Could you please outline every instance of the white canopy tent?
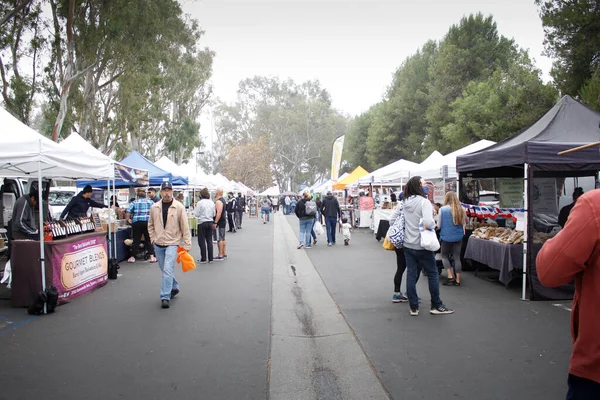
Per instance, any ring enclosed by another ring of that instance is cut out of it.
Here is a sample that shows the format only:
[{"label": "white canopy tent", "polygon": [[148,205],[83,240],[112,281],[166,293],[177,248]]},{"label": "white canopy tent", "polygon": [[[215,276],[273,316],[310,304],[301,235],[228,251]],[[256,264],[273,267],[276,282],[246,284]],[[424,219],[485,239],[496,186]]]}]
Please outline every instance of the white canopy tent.
[{"label": "white canopy tent", "polygon": [[[448,178],[457,178],[456,165],[456,160],[458,156],[472,153],[486,148],[496,143],[494,142],[486,140],[482,140],[443,156],[439,152],[435,151],[424,161],[415,168],[410,171],[410,175],[413,176],[419,175],[425,179]],[[445,177],[444,175],[443,167],[447,167],[447,172]]]},{"label": "white canopy tent", "polygon": [[181,167],[167,157],[163,156],[153,164],[157,165],[156,166],[174,175],[177,175],[188,179],[188,185],[192,186],[191,185],[191,176]]},{"label": "white canopy tent", "polygon": [[410,174],[409,171],[417,166],[419,164],[403,159],[401,159],[378,169],[359,179],[358,181],[358,185],[367,185],[371,184],[379,186],[380,185],[384,185],[391,182],[396,182],[400,179],[404,178],[408,178]]},{"label": "white canopy tent", "polygon": [[[21,122],[5,110],[0,107],[0,122],[3,128],[0,137],[0,176],[20,178],[37,176],[39,197],[38,201],[39,215],[43,216],[42,178],[87,178],[96,179],[109,178],[114,172],[114,168],[106,162],[106,158],[90,154],[83,157],[81,152],[62,147]],[[40,225],[39,229],[41,262],[42,290],[46,290],[44,235]]]},{"label": "white canopy tent", "polygon": [[471,144],[444,156],[443,165],[448,165],[448,176],[453,177],[459,177],[456,169],[456,161],[458,156],[460,156],[476,152],[485,149],[497,143],[492,141],[486,140],[481,140]]},{"label": "white canopy tent", "polygon": [[41,170],[42,177],[53,178],[90,178],[94,179],[110,177],[113,172],[105,157],[91,154],[82,156],[82,152],[69,149],[61,146],[22,123],[5,110],[0,107],[0,122],[2,126],[0,137],[0,176],[5,177],[26,177],[37,176]]},{"label": "white canopy tent", "polygon": [[314,193],[318,193],[321,194],[329,192],[327,191],[332,191],[333,182],[332,180],[328,180],[324,182],[317,186],[313,189]]},{"label": "white canopy tent", "polygon": [[258,195],[263,196],[278,196],[280,195],[280,191],[278,186],[274,186],[272,187],[267,189]]}]

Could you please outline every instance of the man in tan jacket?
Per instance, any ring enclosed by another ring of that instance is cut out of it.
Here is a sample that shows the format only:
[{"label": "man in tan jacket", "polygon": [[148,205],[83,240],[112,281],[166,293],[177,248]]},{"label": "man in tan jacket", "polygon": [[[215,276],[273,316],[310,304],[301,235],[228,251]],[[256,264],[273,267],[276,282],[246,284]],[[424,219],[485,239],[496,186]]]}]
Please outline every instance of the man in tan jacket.
[{"label": "man in tan jacket", "polygon": [[174,267],[177,254],[178,245],[183,241],[182,247],[188,252],[191,248],[191,237],[184,205],[178,201],[173,199],[173,192],[171,182],[162,182],[160,195],[161,193],[162,200],[156,203],[151,207],[148,225],[148,229],[150,240],[154,247],[155,252],[162,274],[162,282],[160,295],[162,308],[170,308],[169,301],[179,293],[179,285],[174,275]]}]

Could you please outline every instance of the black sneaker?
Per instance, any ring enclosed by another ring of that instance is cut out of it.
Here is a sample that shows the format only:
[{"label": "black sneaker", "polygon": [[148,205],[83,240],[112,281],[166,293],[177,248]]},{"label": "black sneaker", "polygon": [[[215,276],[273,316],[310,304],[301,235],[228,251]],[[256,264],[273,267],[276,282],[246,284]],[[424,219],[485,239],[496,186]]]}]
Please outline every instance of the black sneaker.
[{"label": "black sneaker", "polygon": [[410,315],[413,316],[418,316],[419,314],[419,308],[417,307],[410,306]]},{"label": "black sneaker", "polygon": [[437,307],[433,307],[430,309],[430,313],[436,315],[443,315],[450,314],[454,313],[454,311],[445,307],[442,303],[441,305]]},{"label": "black sneaker", "polygon": [[205,264],[208,262],[205,260],[199,260],[199,263],[201,264]]},{"label": "black sneaker", "polygon": [[214,261],[222,261],[226,260],[226,256],[220,257],[222,256],[218,256],[214,258]]},{"label": "black sneaker", "polygon": [[170,308],[169,301],[170,300],[162,300],[161,302],[161,306],[163,309],[167,309]]},{"label": "black sneaker", "polygon": [[[170,298],[172,299],[177,295],[179,294],[180,290],[178,289],[174,289],[171,291]],[[165,301],[164,299],[163,301]]]}]

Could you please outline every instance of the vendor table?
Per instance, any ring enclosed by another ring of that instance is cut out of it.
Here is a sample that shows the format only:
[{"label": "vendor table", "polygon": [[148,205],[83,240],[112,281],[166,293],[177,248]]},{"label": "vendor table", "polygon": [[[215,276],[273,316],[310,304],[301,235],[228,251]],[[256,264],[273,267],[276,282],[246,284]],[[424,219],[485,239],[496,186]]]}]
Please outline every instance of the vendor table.
[{"label": "vendor table", "polygon": [[488,266],[493,269],[500,271],[499,281],[507,286],[511,280],[511,273],[514,269],[522,271],[523,267],[523,244],[506,244],[500,243],[490,240],[481,239],[471,236],[468,241],[465,253],[464,258],[479,262]]},{"label": "vendor table", "polygon": [[[106,233],[101,231],[78,235],[59,240],[45,242],[46,276],[46,286],[54,285],[58,291],[60,304],[66,303],[83,294],[107,283],[107,271],[108,267]],[[32,304],[37,295],[42,289],[40,262],[40,241],[26,240],[15,240],[11,243],[12,249],[11,259],[12,273],[12,282],[11,303],[13,307],[26,307]]]},{"label": "vendor table", "polygon": [[[376,209],[374,210],[373,211],[373,229],[376,233],[377,232],[379,231],[380,221],[382,220],[386,220],[389,227],[389,221],[392,214],[393,210],[389,209]],[[386,231],[387,233],[387,228]]]}]

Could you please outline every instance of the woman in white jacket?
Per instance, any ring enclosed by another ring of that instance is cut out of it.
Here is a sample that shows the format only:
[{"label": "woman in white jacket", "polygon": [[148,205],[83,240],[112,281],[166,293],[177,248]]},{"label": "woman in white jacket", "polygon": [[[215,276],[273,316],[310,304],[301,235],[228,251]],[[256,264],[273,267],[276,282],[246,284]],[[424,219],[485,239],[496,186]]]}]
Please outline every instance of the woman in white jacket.
[{"label": "woman in white jacket", "polygon": [[415,316],[419,314],[419,306],[416,285],[419,267],[423,269],[427,275],[431,300],[430,313],[435,315],[450,314],[454,311],[445,307],[440,297],[439,290],[439,275],[436,264],[434,252],[426,250],[421,246],[421,239],[420,226],[422,222],[423,229],[434,230],[436,226],[433,215],[432,203],[427,199],[422,187],[424,183],[419,175],[410,179],[406,185],[404,195],[404,205],[403,209],[405,220],[404,251],[407,267],[407,295],[409,300],[410,314]]}]

